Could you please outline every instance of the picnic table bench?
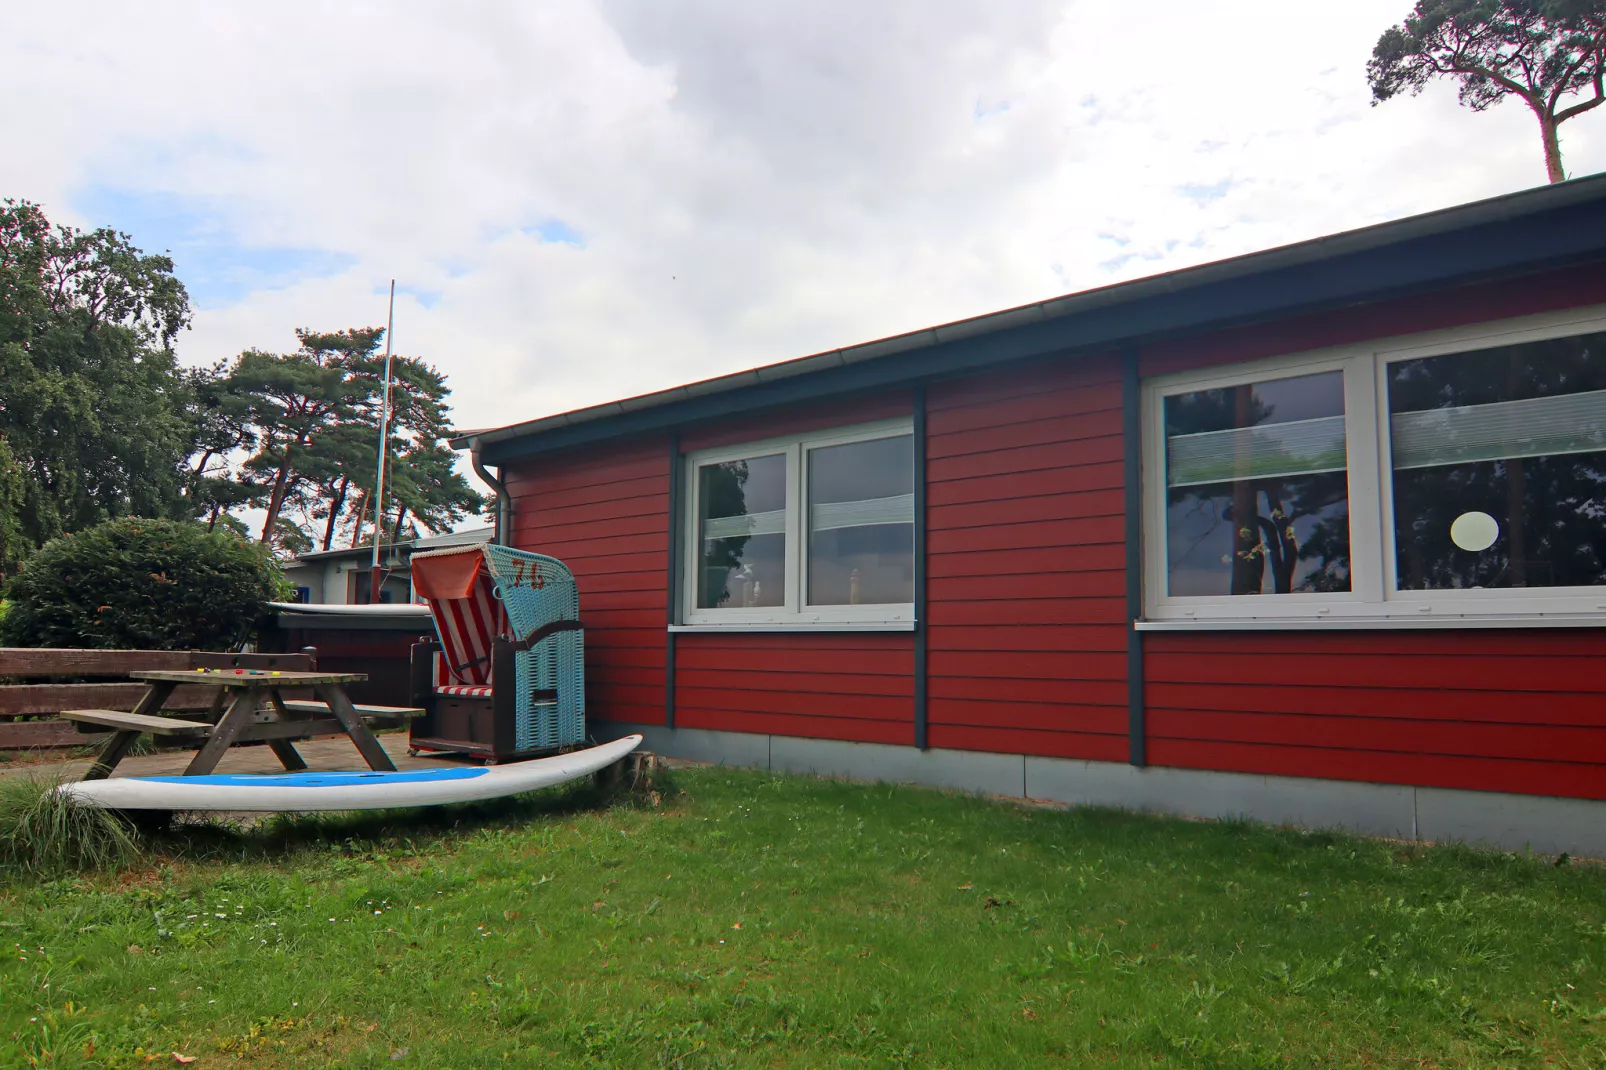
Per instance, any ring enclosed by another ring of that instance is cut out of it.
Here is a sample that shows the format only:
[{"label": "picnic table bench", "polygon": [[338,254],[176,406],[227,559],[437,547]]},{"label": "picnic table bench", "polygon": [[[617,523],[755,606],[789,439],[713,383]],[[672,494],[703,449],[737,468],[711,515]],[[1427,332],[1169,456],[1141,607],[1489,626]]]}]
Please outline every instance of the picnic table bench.
[{"label": "picnic table bench", "polygon": [[[93,780],[109,777],[141,732],[197,740],[201,745],[183,776],[210,774],[229,747],[246,742],[266,742],[287,771],[299,771],[308,768],[291,741],[343,734],[349,737],[371,769],[392,772],[396,768],[373,734],[370,725],[393,725],[424,714],[424,710],[410,707],[356,706],[350,700],[344,685],[365,680],[366,674],[253,670],[252,669],[136,670],[129,677],[147,682],[149,687],[132,712],[93,709],[63,711],[61,716],[85,731],[111,727],[113,734],[82,779]],[[159,716],[166,700],[180,684],[217,689],[206,720]],[[318,700],[286,699],[282,692],[311,688]]]}]

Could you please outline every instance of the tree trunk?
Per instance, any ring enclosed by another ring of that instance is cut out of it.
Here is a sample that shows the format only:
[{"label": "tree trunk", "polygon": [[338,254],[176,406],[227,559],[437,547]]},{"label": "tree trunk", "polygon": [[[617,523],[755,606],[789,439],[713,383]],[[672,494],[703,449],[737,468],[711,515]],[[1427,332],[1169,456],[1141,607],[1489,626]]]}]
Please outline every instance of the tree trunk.
[{"label": "tree trunk", "polygon": [[403,504],[399,509],[395,524],[392,530],[391,542],[394,544],[400,541],[403,523],[408,512],[408,508]]},{"label": "tree trunk", "polygon": [[295,442],[287,442],[281,464],[276,474],[268,505],[262,534],[260,541],[265,544],[270,542],[273,530],[286,496],[286,489],[295,447],[301,444],[299,440]]},{"label": "tree trunk", "polygon": [[355,548],[360,545],[370,494],[367,490],[362,490],[353,508],[353,524],[350,547]]},{"label": "tree trunk", "polygon": [[343,476],[339,484],[337,493],[331,500],[328,520],[321,548],[326,551],[331,549],[333,539],[339,519],[342,513],[349,488],[349,477]]},{"label": "tree trunk", "polygon": [[1274,493],[1275,484],[1268,484],[1265,488],[1268,504],[1269,517],[1257,517],[1258,524],[1263,534],[1263,542],[1272,574],[1274,593],[1292,593],[1292,577],[1298,563],[1298,546],[1293,537],[1292,523],[1284,508],[1281,497]]},{"label": "tree trunk", "polygon": [[[1233,481],[1233,549],[1230,593],[1234,595],[1261,593],[1266,563],[1266,552],[1261,545],[1262,539],[1258,518],[1256,485],[1246,476],[1241,476]],[[1253,385],[1246,384],[1234,388],[1235,416],[1234,427],[1249,427],[1252,415]]]},{"label": "tree trunk", "polygon": [[1558,126],[1553,116],[1543,114],[1538,116],[1542,138],[1549,183],[1558,183],[1566,180],[1566,175],[1563,168],[1561,152],[1559,145]]},{"label": "tree trunk", "polygon": [[283,492],[286,473],[285,468],[281,467],[275,479],[266,511],[261,535],[259,541],[265,544],[270,543],[272,530],[283,502]]}]

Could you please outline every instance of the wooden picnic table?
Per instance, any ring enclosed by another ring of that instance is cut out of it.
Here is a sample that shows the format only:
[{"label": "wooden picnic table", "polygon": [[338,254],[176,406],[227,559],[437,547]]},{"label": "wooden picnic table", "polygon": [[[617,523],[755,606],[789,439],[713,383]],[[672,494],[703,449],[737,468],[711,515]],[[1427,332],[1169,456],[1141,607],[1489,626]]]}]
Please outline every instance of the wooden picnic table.
[{"label": "wooden picnic table", "polygon": [[[108,777],[141,732],[196,738],[203,742],[183,776],[211,774],[228,748],[238,743],[266,742],[287,770],[296,771],[308,768],[290,741],[322,735],[347,734],[371,769],[392,772],[396,768],[363,718],[367,716],[412,717],[425,711],[406,708],[353,706],[344,685],[367,680],[366,674],[283,671],[217,669],[192,671],[148,670],[129,672],[130,677],[150,684],[132,712],[97,710],[64,711],[63,717],[84,724],[114,728],[114,733],[83,779],[94,780]],[[195,721],[159,716],[164,704],[180,684],[216,687],[209,721]],[[282,691],[310,688],[320,701],[285,700]]]}]

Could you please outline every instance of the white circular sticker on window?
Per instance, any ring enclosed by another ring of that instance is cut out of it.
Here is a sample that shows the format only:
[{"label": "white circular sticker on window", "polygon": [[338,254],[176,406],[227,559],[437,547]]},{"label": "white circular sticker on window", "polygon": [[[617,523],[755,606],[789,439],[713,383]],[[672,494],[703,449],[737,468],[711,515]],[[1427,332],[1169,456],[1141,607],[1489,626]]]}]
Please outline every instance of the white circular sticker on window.
[{"label": "white circular sticker on window", "polygon": [[1471,511],[1462,514],[1455,519],[1450,528],[1450,537],[1457,547],[1470,551],[1482,551],[1491,546],[1499,536],[1499,525],[1493,516],[1480,511]]}]

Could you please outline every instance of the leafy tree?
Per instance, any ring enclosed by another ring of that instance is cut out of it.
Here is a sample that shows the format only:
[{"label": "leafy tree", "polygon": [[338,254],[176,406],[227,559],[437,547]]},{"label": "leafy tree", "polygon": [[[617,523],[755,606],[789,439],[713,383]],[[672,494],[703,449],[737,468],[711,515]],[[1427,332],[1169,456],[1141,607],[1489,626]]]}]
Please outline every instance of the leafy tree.
[{"label": "leafy tree", "polygon": [[355,502],[360,508],[372,486],[377,457],[377,426],[370,427],[362,420],[334,429],[325,444],[327,457],[314,473],[315,485],[309,489],[304,510],[311,519],[324,522],[321,549],[332,549],[336,535],[348,513],[348,504]]},{"label": "leafy tree", "polygon": [[391,527],[393,541],[404,537],[404,521],[409,513],[432,531],[443,529],[485,508],[485,501],[455,469],[455,455],[443,442],[450,430],[448,398],[450,391],[442,374],[419,358],[400,356],[393,358],[391,410],[387,474],[387,498],[395,501],[396,519]]},{"label": "leafy tree", "polygon": [[410,515],[432,530],[442,530],[483,508],[483,499],[471,489],[462,475],[455,470],[455,454],[443,443],[437,440],[414,442],[392,456],[391,469],[387,479],[390,494],[396,501],[397,515],[391,529],[392,542],[408,536],[403,523]]},{"label": "leafy tree", "polygon": [[[330,549],[345,518],[351,518],[353,545],[360,536],[365,512],[371,511],[383,386],[382,328],[362,328],[327,333],[299,330],[300,350],[284,355],[247,350],[214,385],[219,401],[212,407],[209,426],[222,456],[248,445],[253,450],[241,465],[237,496],[263,502],[267,513],[259,538],[289,553],[316,543],[290,516],[322,524],[321,547]],[[436,530],[482,510],[483,501],[453,468],[452,454],[442,443],[449,430],[446,381],[440,373],[418,357],[392,357],[392,411],[388,437],[387,516],[394,504],[395,521],[386,525],[399,538],[409,515]]]},{"label": "leafy tree", "polygon": [[0,582],[10,572],[21,555],[24,540],[20,519],[22,503],[24,499],[24,478],[3,438],[0,438]]},{"label": "leafy tree", "polygon": [[251,350],[242,354],[228,376],[229,386],[247,399],[248,420],[256,429],[258,449],[245,463],[246,476],[266,492],[266,514],[259,539],[266,544],[272,540],[285,507],[301,497],[306,484],[317,479],[321,467],[341,461],[328,447],[337,444],[332,437],[338,428],[359,421],[364,409],[372,405],[378,387],[364,367],[384,332],[380,328],[369,328],[327,333],[297,330],[300,350],[283,355]]},{"label": "leafy tree", "polygon": [[8,608],[0,623],[0,645],[154,649],[232,649],[245,639],[262,612],[261,602],[287,596],[288,585],[265,549],[227,530],[210,531],[194,521],[121,519],[53,540],[31,556],[7,588]]},{"label": "leafy tree", "polygon": [[1385,31],[1376,43],[1367,71],[1374,105],[1405,92],[1417,94],[1434,78],[1450,78],[1458,84],[1460,102],[1475,111],[1483,111],[1509,96],[1523,101],[1535,114],[1540,127],[1549,181],[1565,180],[1558,134],[1560,124],[1601,105],[1606,96],[1603,79],[1606,62],[1606,3],[1601,0],[1419,0],[1410,16],[1401,24]]},{"label": "leafy tree", "polygon": [[[283,355],[252,350],[210,368],[180,369],[171,345],[190,318],[188,299],[168,257],[142,254],[127,235],[105,228],[87,232],[51,224],[37,205],[0,200],[0,581],[27,554],[50,539],[120,516],[205,518],[208,530],[235,526],[229,510],[256,504],[266,511],[258,540],[292,553],[316,545],[302,525],[321,520],[327,549],[345,517],[372,492],[382,391],[381,328],[298,333],[299,350]],[[390,449],[392,468],[386,506],[390,529],[400,534],[410,521],[441,528],[480,510],[484,504],[453,467],[444,445],[449,390],[440,374],[418,358],[396,357]]]},{"label": "leafy tree", "polygon": [[23,489],[14,511],[16,556],[59,534],[123,514],[175,516],[186,514],[183,471],[193,431],[184,411],[188,387],[173,358],[172,341],[189,320],[189,301],[168,257],[141,253],[126,235],[107,228],[86,232],[51,224],[37,205],[7,200],[0,203],[0,431]]},{"label": "leafy tree", "polygon": [[191,443],[185,478],[185,492],[192,516],[206,516],[209,531],[233,508],[261,501],[261,488],[238,478],[234,463],[241,453],[255,448],[259,434],[252,420],[251,401],[239,382],[229,377],[226,362],[208,368],[187,370],[183,373],[187,390],[186,414],[191,430]]}]

